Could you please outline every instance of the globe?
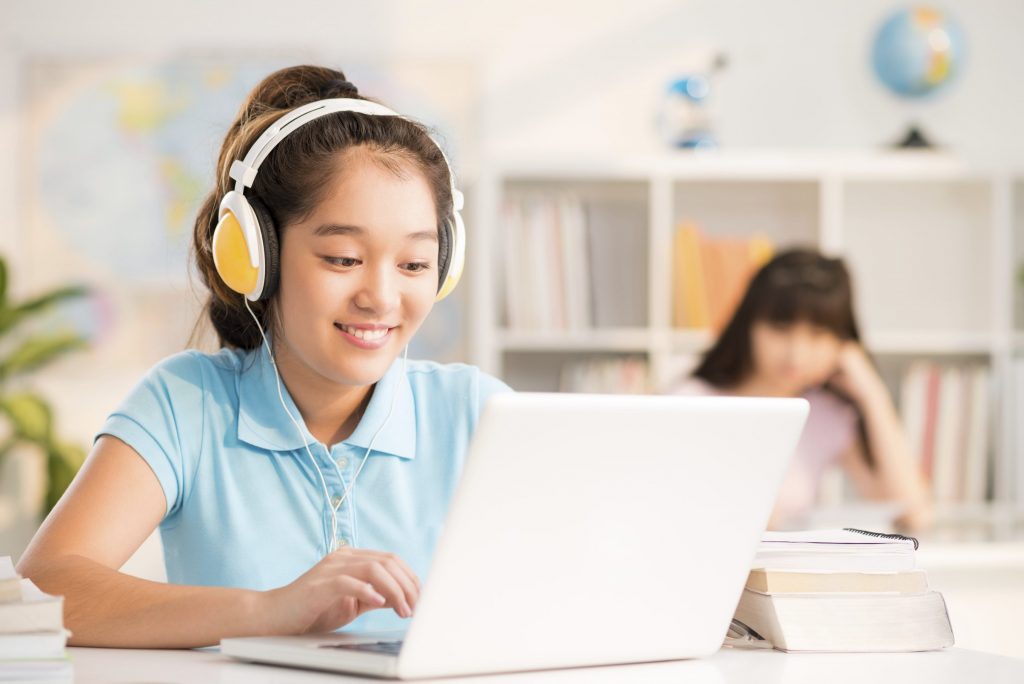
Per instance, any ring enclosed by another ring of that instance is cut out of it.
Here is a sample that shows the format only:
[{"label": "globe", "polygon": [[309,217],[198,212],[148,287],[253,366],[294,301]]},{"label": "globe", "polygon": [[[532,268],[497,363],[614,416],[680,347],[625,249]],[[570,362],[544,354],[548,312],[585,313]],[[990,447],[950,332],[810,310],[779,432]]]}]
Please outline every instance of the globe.
[{"label": "globe", "polygon": [[872,61],[874,71],[883,84],[899,96],[910,98],[926,97],[947,85],[961,68],[964,57],[964,42],[961,30],[948,14],[930,7],[919,6],[897,11],[886,19],[877,33],[873,44]]}]

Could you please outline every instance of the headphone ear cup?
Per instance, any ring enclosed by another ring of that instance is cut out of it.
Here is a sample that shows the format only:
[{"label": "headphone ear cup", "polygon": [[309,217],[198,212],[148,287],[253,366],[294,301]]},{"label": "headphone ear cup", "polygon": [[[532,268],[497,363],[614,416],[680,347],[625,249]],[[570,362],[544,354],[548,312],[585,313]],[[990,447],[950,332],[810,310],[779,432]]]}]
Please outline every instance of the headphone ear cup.
[{"label": "headphone ear cup", "polygon": [[452,220],[449,218],[443,222],[441,230],[439,232],[439,244],[438,267],[439,276],[438,283],[438,293],[442,290],[450,270],[451,262]]},{"label": "headphone ear cup", "polygon": [[276,291],[279,281],[279,247],[278,232],[275,221],[266,206],[257,198],[251,196],[247,198],[257,222],[258,233],[263,243],[264,265],[265,272],[263,288],[259,295],[258,300],[264,300],[270,298]]},{"label": "headphone ear cup", "polygon": [[455,211],[446,226],[450,232],[447,248],[448,254],[443,283],[434,301],[440,301],[449,295],[455,288],[461,278],[464,267],[465,253],[465,229],[460,212]]}]

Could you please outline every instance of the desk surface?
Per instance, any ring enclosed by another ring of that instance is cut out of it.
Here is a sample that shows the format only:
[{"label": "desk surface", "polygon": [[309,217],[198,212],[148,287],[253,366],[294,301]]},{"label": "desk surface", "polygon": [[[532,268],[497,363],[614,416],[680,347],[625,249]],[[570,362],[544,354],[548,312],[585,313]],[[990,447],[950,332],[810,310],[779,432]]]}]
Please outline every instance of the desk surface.
[{"label": "desk surface", "polygon": [[[1019,684],[1024,681],[1024,660],[958,649],[915,654],[788,654],[765,650],[746,650],[726,648],[707,659],[609,667],[591,668],[429,681],[433,683],[448,681],[459,684],[494,683],[564,684],[638,682],[685,684],[730,684],[743,682],[801,684],[874,684],[919,682],[959,684],[974,681],[989,684]],[[380,681],[334,674],[236,662],[213,651],[96,649],[68,648],[74,662],[74,684],[158,682],[162,684],[208,682],[227,684],[281,684],[356,681]]]}]

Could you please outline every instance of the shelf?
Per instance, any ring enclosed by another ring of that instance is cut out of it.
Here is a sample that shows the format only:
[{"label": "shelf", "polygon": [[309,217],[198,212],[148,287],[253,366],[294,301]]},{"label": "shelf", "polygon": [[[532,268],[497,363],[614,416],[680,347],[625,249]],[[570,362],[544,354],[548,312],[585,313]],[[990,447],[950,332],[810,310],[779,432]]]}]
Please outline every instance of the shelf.
[{"label": "shelf", "polygon": [[648,352],[652,341],[651,333],[646,328],[622,328],[620,329],[598,329],[571,331],[526,331],[502,330],[498,332],[497,343],[502,351],[552,352],[583,351],[610,352],[616,353],[627,352]]},{"label": "shelf", "polygon": [[669,340],[671,351],[675,353],[684,353],[691,354],[700,353],[706,350],[713,342],[713,336],[709,330],[693,329],[675,329],[669,335]]},{"label": "shelf", "polygon": [[487,165],[508,179],[573,178],[619,180],[641,180],[656,177],[718,181],[744,181],[784,182],[839,177],[857,182],[913,180],[989,180],[996,170],[968,164],[952,156],[940,152],[912,151],[899,152],[870,150],[859,152],[847,150],[819,151],[748,150],[710,150],[634,157],[629,159],[600,157],[574,157],[570,159],[505,158]]},{"label": "shelf", "polygon": [[991,333],[960,331],[912,332],[899,332],[893,331],[865,335],[865,346],[870,352],[878,354],[939,354],[962,355],[988,355],[995,346],[995,336]]}]

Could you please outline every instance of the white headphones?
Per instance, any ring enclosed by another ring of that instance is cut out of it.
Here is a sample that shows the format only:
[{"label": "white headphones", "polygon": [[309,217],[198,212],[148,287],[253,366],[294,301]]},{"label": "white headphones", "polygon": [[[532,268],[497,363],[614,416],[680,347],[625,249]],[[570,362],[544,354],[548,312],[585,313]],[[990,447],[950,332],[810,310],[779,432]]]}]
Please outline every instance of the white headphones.
[{"label": "white headphones", "polygon": [[[215,267],[220,277],[229,288],[245,296],[250,302],[270,298],[276,289],[279,276],[278,230],[268,209],[256,198],[245,196],[245,188],[251,188],[262,164],[274,148],[295,130],[325,115],[341,112],[352,112],[369,115],[407,118],[382,105],[366,100],[351,98],[334,98],[316,101],[287,112],[271,124],[249,149],[243,160],[233,161],[228,174],[235,182],[234,189],[225,194],[219,205],[219,220],[212,238],[212,249]],[[438,286],[436,298],[439,302],[454,289],[462,275],[465,261],[465,228],[461,213],[464,203],[463,195],[456,187],[451,165],[437,141],[430,138],[441,154],[448,169],[453,206],[451,214],[442,219],[439,233]]]}]

